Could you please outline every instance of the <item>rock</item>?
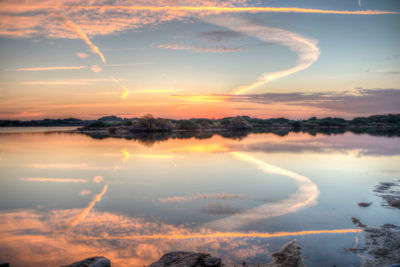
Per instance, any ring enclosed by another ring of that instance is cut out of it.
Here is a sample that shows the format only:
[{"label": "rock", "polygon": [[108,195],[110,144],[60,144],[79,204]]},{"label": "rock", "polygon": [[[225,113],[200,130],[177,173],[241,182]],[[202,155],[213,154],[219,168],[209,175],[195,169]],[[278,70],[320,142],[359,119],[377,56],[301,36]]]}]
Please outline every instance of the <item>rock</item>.
[{"label": "rock", "polygon": [[364,230],[364,234],[368,251],[368,255],[363,263],[365,267],[386,266],[400,263],[400,227],[390,224],[386,224],[380,227],[369,227]]},{"label": "rock", "polygon": [[396,196],[392,196],[388,195],[390,196],[385,196],[384,198],[389,206],[393,207],[398,208],[400,209],[400,197]]},{"label": "rock", "polygon": [[378,247],[376,248],[375,248],[369,251],[368,253],[378,257],[382,257],[386,256],[389,252],[390,251],[386,248],[382,247]]},{"label": "rock", "polygon": [[353,224],[357,224],[358,227],[363,227],[361,228],[366,227],[366,225],[362,224],[360,220],[354,217],[352,217],[351,219],[353,223]]},{"label": "rock", "polygon": [[357,206],[364,207],[368,207],[373,203],[371,202],[367,203],[365,202],[361,202],[357,204],[359,205]]},{"label": "rock", "polygon": [[[171,252],[162,256],[159,261],[158,261],[147,267],[217,267],[228,266],[223,264],[219,258],[213,257],[206,253],[178,252]],[[302,260],[301,255],[301,247],[295,243],[296,239],[285,244],[279,251],[272,254],[273,262],[266,264],[258,264],[257,267],[303,267],[305,266]],[[244,262],[239,265],[251,267]]]},{"label": "rock", "polygon": [[210,254],[204,253],[180,252],[171,252],[161,256],[160,260],[150,265],[149,267],[165,267],[169,266],[174,267],[217,267],[222,266],[221,259],[210,256]]},{"label": "rock", "polygon": [[72,264],[63,266],[64,267],[111,267],[111,263],[110,260],[104,257],[101,257],[97,256],[95,257],[91,257],[81,261],[73,263]]},{"label": "rock", "polygon": [[358,219],[354,217],[351,218],[353,224],[361,224],[361,221]]},{"label": "rock", "polygon": [[396,184],[391,182],[380,182],[375,188],[374,192],[383,193],[389,189],[393,186],[397,185]]},{"label": "rock", "polygon": [[305,266],[302,260],[301,255],[301,247],[294,242],[297,240],[292,240],[284,245],[279,251],[272,254],[273,259],[274,259],[272,263],[264,266],[266,267],[303,267]]}]

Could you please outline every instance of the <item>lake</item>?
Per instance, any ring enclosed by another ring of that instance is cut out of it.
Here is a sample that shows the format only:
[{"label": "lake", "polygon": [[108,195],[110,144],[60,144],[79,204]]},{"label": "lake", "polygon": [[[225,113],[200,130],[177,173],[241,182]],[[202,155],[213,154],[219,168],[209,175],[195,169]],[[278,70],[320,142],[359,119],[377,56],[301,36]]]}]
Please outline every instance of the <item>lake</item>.
[{"label": "lake", "polygon": [[[73,128],[6,128],[0,130],[0,260],[8,261],[13,266],[54,266],[71,263],[91,256],[100,255],[110,258],[114,266],[142,266],[158,260],[164,253],[179,250],[211,253],[229,263],[259,264],[271,261],[271,253],[277,251],[283,244],[294,239],[301,245],[306,266],[361,266],[361,255],[344,252],[343,248],[362,247],[363,235],[351,221],[351,217],[357,217],[365,224],[377,226],[386,223],[399,223],[398,210],[382,207],[382,199],[372,191],[378,183],[396,181],[400,178],[400,138],[348,133],[335,135],[292,133],[282,136],[270,133],[258,133],[245,136],[198,138],[194,137],[154,139],[95,138],[67,131]],[[358,207],[357,202],[373,202],[369,208]]]}]

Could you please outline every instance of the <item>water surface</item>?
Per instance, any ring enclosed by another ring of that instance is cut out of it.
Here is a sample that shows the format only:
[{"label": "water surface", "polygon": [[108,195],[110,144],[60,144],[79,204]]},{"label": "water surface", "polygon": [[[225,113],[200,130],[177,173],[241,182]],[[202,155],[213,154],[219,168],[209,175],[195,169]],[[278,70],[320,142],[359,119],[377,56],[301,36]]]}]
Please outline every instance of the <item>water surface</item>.
[{"label": "water surface", "polygon": [[[209,138],[172,138],[156,142],[115,138],[96,139],[85,135],[58,131],[50,131],[37,127],[35,131],[0,129],[0,259],[8,261],[14,266],[57,266],[95,255],[102,255],[111,259],[114,266],[142,266],[155,261],[166,252],[177,250],[201,251],[210,253],[232,263],[264,263],[271,260],[271,253],[277,250],[285,243],[296,238],[303,249],[304,261],[309,266],[360,266],[360,256],[343,252],[343,248],[362,245],[362,235],[349,219],[355,216],[368,225],[398,222],[398,211],[381,207],[381,199],[374,195],[373,188],[380,181],[390,182],[399,179],[400,139],[396,137],[378,137],[348,133],[336,135],[293,133],[283,136],[272,134],[252,134],[242,138],[226,138],[216,135]],[[369,208],[359,208],[357,202],[374,202]]]}]

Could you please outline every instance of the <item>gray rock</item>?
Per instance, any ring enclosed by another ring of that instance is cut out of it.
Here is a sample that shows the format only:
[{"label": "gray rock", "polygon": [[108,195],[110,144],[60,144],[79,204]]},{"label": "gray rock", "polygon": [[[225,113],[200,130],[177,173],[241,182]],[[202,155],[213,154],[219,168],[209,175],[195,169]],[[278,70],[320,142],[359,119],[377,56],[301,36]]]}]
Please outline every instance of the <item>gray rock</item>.
[{"label": "gray rock", "polygon": [[396,185],[395,183],[389,182],[380,182],[375,188],[374,192],[383,193],[391,188],[391,187]]},{"label": "gray rock", "polygon": [[274,259],[272,263],[271,263],[265,266],[267,267],[303,267],[305,266],[302,260],[301,255],[301,247],[294,242],[297,240],[292,240],[284,245],[279,251],[272,254],[273,259]]},{"label": "gray rock", "polygon": [[358,203],[358,206],[363,207],[368,207],[373,203],[371,202],[367,202],[369,203],[365,202],[362,202]]},{"label": "gray rock", "polygon": [[204,253],[180,252],[171,252],[161,256],[160,260],[150,265],[149,267],[165,267],[169,266],[174,267],[218,267],[222,266],[221,259],[210,256],[210,254]]},{"label": "gray rock", "polygon": [[386,248],[382,247],[378,247],[376,248],[375,248],[369,251],[368,253],[378,257],[382,257],[386,256],[389,252],[390,251]]},{"label": "gray rock", "polygon": [[390,196],[384,196],[384,198],[387,202],[388,205],[392,207],[399,208],[400,210],[400,197],[398,196],[394,196],[388,195]]},{"label": "gray rock", "polygon": [[81,261],[73,263],[72,264],[63,266],[64,267],[111,267],[111,264],[110,260],[104,257],[100,257],[96,256],[97,257],[91,257]]}]

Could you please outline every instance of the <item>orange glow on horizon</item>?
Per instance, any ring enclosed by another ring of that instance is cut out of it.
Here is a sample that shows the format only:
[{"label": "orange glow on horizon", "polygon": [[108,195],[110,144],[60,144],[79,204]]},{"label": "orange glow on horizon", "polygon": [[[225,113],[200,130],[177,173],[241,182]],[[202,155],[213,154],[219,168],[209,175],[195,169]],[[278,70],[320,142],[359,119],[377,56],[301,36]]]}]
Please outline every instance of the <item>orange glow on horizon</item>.
[{"label": "orange glow on horizon", "polygon": [[200,145],[188,146],[180,148],[174,148],[170,150],[170,152],[175,153],[213,153],[228,152],[231,150],[230,149],[227,145],[223,144],[208,144],[204,145]]}]

